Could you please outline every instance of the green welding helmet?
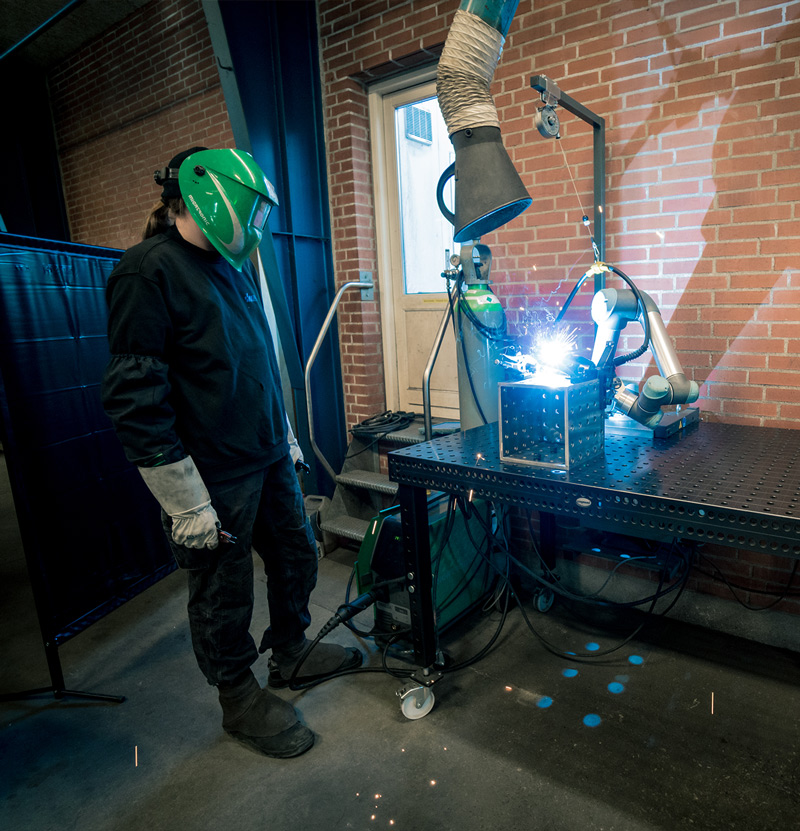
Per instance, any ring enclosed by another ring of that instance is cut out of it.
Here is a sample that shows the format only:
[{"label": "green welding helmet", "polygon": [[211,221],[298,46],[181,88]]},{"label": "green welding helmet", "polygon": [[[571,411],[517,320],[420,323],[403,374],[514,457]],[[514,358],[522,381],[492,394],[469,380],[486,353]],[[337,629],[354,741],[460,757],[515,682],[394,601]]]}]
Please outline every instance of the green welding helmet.
[{"label": "green welding helmet", "polygon": [[234,268],[241,271],[244,263],[260,242],[271,209],[279,203],[275,190],[251,155],[243,151],[228,149],[200,150],[189,156],[181,163],[178,175],[180,191],[191,216],[211,243]]}]

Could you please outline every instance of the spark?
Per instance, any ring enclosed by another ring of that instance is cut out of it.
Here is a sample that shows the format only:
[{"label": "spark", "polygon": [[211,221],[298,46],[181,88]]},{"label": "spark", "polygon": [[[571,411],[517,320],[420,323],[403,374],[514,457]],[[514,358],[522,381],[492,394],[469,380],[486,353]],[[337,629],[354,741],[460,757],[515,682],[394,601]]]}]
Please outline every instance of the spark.
[{"label": "spark", "polygon": [[711,696],[711,713],[713,716],[714,712],[714,694],[712,691]]},{"label": "spark", "polygon": [[430,784],[431,786],[435,786],[436,784],[436,780],[430,780]]},{"label": "spark", "polygon": [[135,767],[138,767],[138,746],[139,745],[135,746]]},{"label": "spark", "polygon": [[381,798],[381,794],[375,794],[375,799],[379,799]]},{"label": "spark", "polygon": [[470,489],[468,497],[468,502],[472,503],[473,495],[474,491]]},{"label": "spark", "polygon": [[576,328],[568,329],[562,326],[552,328],[548,327],[547,331],[542,331],[535,335],[533,343],[535,357],[538,364],[554,369],[562,367],[569,355],[575,349],[577,333]]},{"label": "spark", "polygon": [[509,692],[512,691],[513,688],[512,687],[507,685],[506,687],[505,685],[505,691]]}]

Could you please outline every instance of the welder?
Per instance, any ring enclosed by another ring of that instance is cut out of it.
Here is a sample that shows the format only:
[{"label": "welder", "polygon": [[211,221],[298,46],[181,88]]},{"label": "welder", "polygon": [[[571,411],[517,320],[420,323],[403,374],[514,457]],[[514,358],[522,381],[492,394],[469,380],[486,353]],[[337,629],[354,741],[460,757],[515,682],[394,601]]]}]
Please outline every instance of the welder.
[{"label": "welder", "polygon": [[[218,691],[224,730],[250,748],[271,757],[294,757],[310,748],[315,738],[291,704],[260,685],[251,668],[260,653],[271,649],[267,687],[286,687],[308,643],[304,633],[310,623],[309,598],[317,577],[317,549],[305,515],[302,497],[287,438],[287,422],[276,356],[261,297],[260,281],[250,258],[262,237],[270,211],[278,202],[274,188],[250,154],[237,150],[194,147],[176,156],[153,177],[163,188],[160,202],[147,225],[146,238],[124,253],[108,282],[110,360],[103,381],[101,397],[127,455],[162,508],[162,521],[178,566],[186,572],[189,590],[188,611],[193,647],[201,672]],[[362,656],[359,650],[321,643],[303,660],[300,681],[359,666]],[[269,624],[258,649],[249,631],[254,605],[253,548],[261,558],[266,572]]]}]

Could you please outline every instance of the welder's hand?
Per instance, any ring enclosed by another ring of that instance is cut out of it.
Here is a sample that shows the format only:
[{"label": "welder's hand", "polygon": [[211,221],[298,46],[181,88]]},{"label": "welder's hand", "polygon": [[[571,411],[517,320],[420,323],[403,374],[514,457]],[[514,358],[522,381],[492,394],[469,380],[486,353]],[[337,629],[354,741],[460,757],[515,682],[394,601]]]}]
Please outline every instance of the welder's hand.
[{"label": "welder's hand", "polygon": [[177,544],[192,548],[216,548],[219,542],[218,529],[220,525],[207,489],[191,457],[187,457],[178,462],[149,468],[139,468],[143,480],[166,514],[172,518],[172,538]]},{"label": "welder's hand", "polygon": [[220,524],[216,513],[209,500],[193,509],[179,513],[172,514],[172,538],[174,542],[185,547],[199,549],[204,548],[215,549],[219,543],[218,531]]}]

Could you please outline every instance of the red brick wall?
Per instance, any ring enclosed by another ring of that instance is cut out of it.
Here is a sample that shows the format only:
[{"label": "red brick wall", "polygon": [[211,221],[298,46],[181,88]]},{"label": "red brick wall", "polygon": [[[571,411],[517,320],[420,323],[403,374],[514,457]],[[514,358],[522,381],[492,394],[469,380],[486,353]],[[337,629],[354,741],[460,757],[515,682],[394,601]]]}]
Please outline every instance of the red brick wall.
[{"label": "red brick wall", "polygon": [[[369,119],[366,88],[359,75],[381,78],[387,70],[400,70],[435,60],[435,53],[426,53],[427,47],[443,43],[455,5],[449,2],[400,2],[393,0],[346,2],[339,0],[318,0],[321,62],[334,253],[337,283],[359,279],[359,270],[369,270],[378,278],[370,146]],[[345,378],[345,411],[348,427],[386,409],[380,317],[380,294],[376,287],[374,303],[342,300],[339,322],[343,374]]]},{"label": "red brick wall", "polygon": [[[591,128],[561,109],[561,140],[541,138],[532,120],[541,98],[530,86],[531,75],[547,75],[563,90],[606,120],[607,260],[625,272],[659,304],[687,375],[702,385],[699,405],[705,419],[800,428],[800,23],[800,2],[665,0],[520,0],[491,89],[499,114],[505,145],[535,200],[528,212],[482,240],[493,248],[494,289],[504,302],[512,329],[521,334],[545,312],[557,309],[593,258],[582,215],[593,217]],[[376,269],[366,86],[361,81],[381,75],[390,63],[412,65],[444,43],[459,0],[356,1],[318,0],[323,84],[337,280],[358,280],[358,269]],[[349,424],[381,408],[382,382],[377,368],[381,352],[376,309],[353,302],[339,321],[341,330],[359,343],[356,350],[342,349]],[[780,591],[790,576],[791,560],[765,553],[708,547],[707,554],[734,580],[753,589]],[[588,330],[589,280],[566,319]],[[689,587],[730,598],[729,590],[696,570]],[[619,374],[633,382],[656,370],[651,363],[624,366]],[[632,350],[641,342],[639,326],[632,326],[621,345]],[[767,603],[762,595],[739,592],[744,602]],[[784,600],[776,609],[798,612],[797,600]]]},{"label": "red brick wall", "polygon": [[174,154],[192,146],[233,146],[233,140],[206,23],[199,0],[153,0],[57,67],[49,77],[52,103],[72,241],[125,249],[140,239],[144,219],[161,194],[152,177],[153,171],[164,166]]},{"label": "red brick wall", "polygon": [[[493,248],[495,289],[506,304],[511,324],[521,331],[538,310],[555,308],[592,260],[582,214],[593,216],[590,129],[561,109],[561,141],[541,138],[532,122],[540,97],[529,85],[531,75],[546,74],[574,98],[607,120],[607,260],[623,270],[658,302],[687,374],[701,384],[700,406],[706,419],[800,427],[800,274],[797,257],[800,252],[800,3],[744,0],[730,2],[618,0],[520,0],[492,86],[507,149],[535,199],[531,210],[483,240]],[[358,1],[320,0],[319,11],[332,212],[339,280],[357,279],[358,269],[375,269],[375,241],[369,161],[366,90],[357,79],[443,43],[459,0]],[[352,303],[342,319],[343,331],[361,339],[356,350],[344,353],[349,423],[377,409],[381,403],[380,340]],[[583,326],[591,293],[587,285],[569,318]],[[634,382],[656,370],[649,364],[629,365],[621,375]],[[634,326],[622,345],[638,346],[638,326]]]},{"label": "red brick wall", "polygon": [[[521,333],[537,311],[556,308],[591,260],[582,213],[592,214],[590,129],[564,111],[559,142],[540,137],[532,122],[540,97],[529,87],[530,75],[545,74],[607,121],[607,259],[627,273],[659,303],[688,375],[702,384],[702,408],[706,418],[800,428],[800,270],[800,147],[800,1],[608,0],[533,0],[521,0],[492,87],[507,148],[535,200],[530,211],[484,239],[494,250],[493,276],[513,327]],[[124,248],[138,240],[143,218],[159,195],[150,175],[175,153],[193,144],[231,146],[232,138],[200,0],[154,0],[50,73],[51,93],[73,241]],[[459,0],[319,0],[320,43],[336,279],[339,284],[377,268],[366,91],[362,79],[433,59],[444,40]],[[385,408],[378,298],[374,303],[342,302],[338,316],[349,426]],[[721,549],[718,560],[729,574],[779,586],[789,563],[780,557]],[[591,291],[586,286],[569,317],[580,325]],[[633,380],[653,368],[642,364],[623,374]],[[709,591],[708,580],[697,574],[695,587]],[[639,342],[634,331],[627,339],[632,348]]]}]

